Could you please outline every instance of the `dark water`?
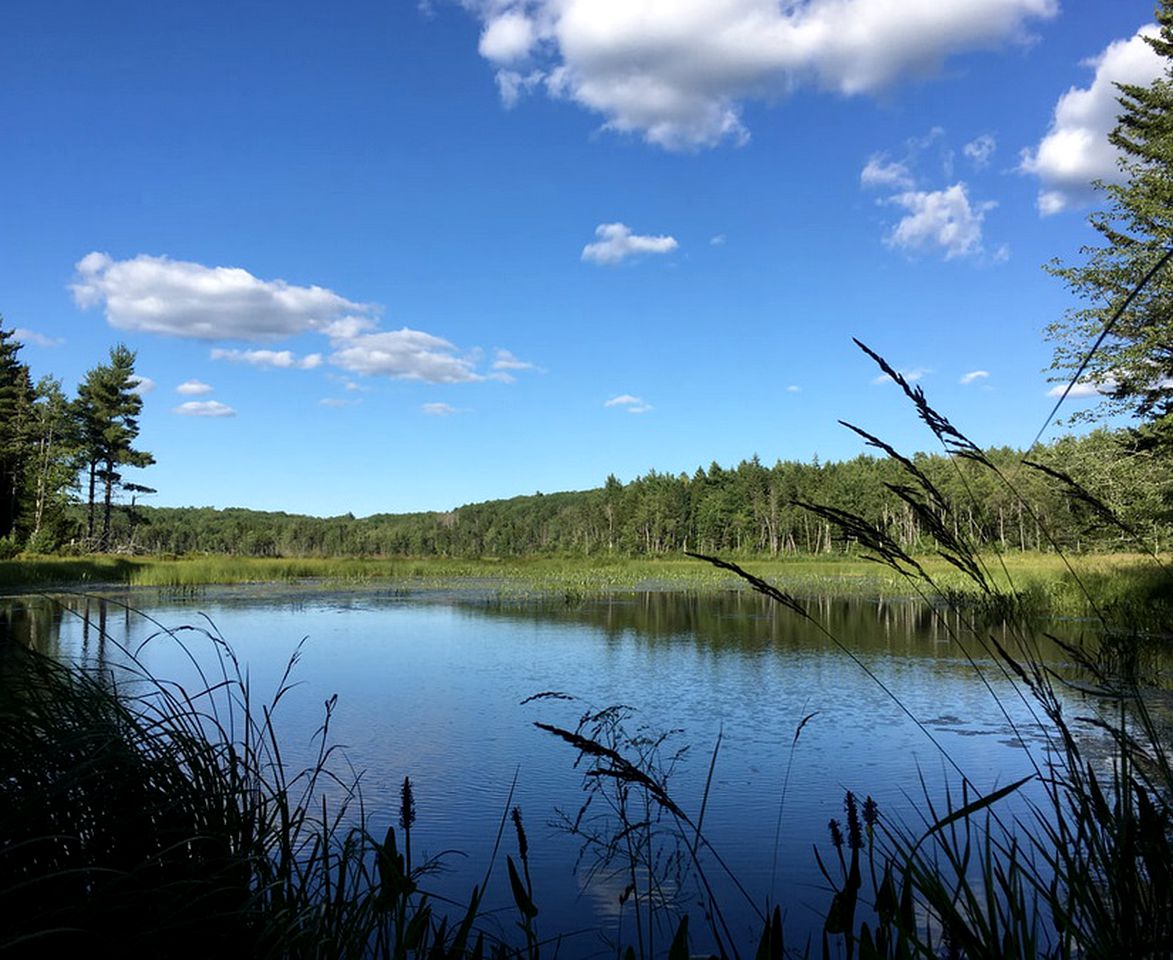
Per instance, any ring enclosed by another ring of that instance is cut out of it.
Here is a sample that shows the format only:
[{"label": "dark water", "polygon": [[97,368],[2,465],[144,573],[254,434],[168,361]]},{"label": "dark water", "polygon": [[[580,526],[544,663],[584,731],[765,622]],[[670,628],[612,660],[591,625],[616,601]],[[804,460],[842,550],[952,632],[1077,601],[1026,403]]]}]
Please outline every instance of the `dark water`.
[{"label": "dark water", "polygon": [[[425,888],[460,902],[484,876],[502,817],[511,803],[520,806],[528,827],[540,935],[566,934],[560,957],[615,955],[607,937],[632,943],[631,904],[619,905],[629,874],[600,870],[581,840],[556,827],[560,810],[574,817],[585,798],[574,748],[534,726],[535,720],[573,729],[584,711],[619,704],[629,706],[628,731],[654,735],[671,730],[661,756],[687,747],[668,784],[676,803],[697,815],[714,747],[721,736],[703,828],[709,841],[756,903],[783,903],[792,944],[819,930],[830,896],[816,866],[812,846],[831,856],[826,822],[841,815],[845,790],[873,797],[889,820],[918,824],[926,790],[936,803],[965,776],[986,791],[1027,775],[1046,752],[1045,730],[989,657],[975,645],[976,668],[950,633],[951,622],[914,603],[821,602],[811,605],[821,629],[746,592],[704,597],[660,591],[578,603],[502,601],[473,593],[397,594],[385,591],[337,592],[294,588],[214,590],[184,599],[138,592],[103,600],[72,597],[0,600],[8,628],[46,652],[75,661],[120,663],[133,648],[156,676],[197,683],[188,650],[215,672],[212,646],[195,630],[168,636],[159,629],[193,625],[225,637],[249,672],[255,695],[271,697],[293,650],[306,638],[293,677],[298,682],[276,713],[287,759],[294,767],[311,759],[325,699],[338,693],[332,731],[354,771],[361,771],[364,801],[378,833],[396,820],[403,776],[414,782],[418,817],[412,840],[416,851],[442,855],[446,870],[427,879]],[[755,912],[708,853],[704,860],[735,937],[750,942]],[[503,855],[516,852],[512,831],[505,833],[487,898],[507,936],[517,938]],[[666,887],[704,928],[694,880],[673,878]],[[604,804],[597,800],[582,823],[599,829]],[[545,690],[577,698],[521,702]],[[1058,651],[1043,651],[1060,666]]]}]

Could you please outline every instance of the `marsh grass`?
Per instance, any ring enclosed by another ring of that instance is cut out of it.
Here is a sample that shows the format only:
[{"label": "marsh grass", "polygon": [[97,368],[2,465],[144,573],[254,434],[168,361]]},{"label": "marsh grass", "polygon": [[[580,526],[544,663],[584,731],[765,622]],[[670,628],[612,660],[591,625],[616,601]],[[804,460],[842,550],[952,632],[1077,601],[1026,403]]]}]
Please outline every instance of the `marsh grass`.
[{"label": "marsh grass", "polygon": [[[0,562],[0,589],[95,588],[125,586],[193,592],[210,585],[314,583],[338,586],[384,586],[405,591],[480,589],[506,599],[553,598],[572,603],[618,593],[681,590],[707,595],[746,587],[736,573],[698,564],[689,558],[629,559],[537,558],[518,560],[303,558],[254,558],[217,556],[178,558],[108,557],[64,558],[31,556]],[[1171,602],[1149,558],[1139,554],[1090,555],[1073,558],[1053,554],[1012,554],[1002,555],[978,554],[996,589],[991,595],[1015,599],[1021,608],[1040,615],[1086,618],[1104,606],[1149,617],[1163,602],[1166,612]],[[857,556],[818,556],[772,560],[748,559],[739,561],[758,576],[796,596],[875,599],[915,596],[903,575]],[[976,600],[984,596],[971,579],[939,555],[915,557],[940,591],[935,599]]]},{"label": "marsh grass", "polygon": [[[469,957],[510,955],[498,939],[477,928],[482,889],[474,888],[466,905],[447,903],[437,912],[420,883],[437,864],[412,861],[411,830],[415,815],[410,781],[404,781],[399,822],[403,851],[392,826],[381,840],[369,833],[358,780],[330,743],[330,722],[336,698],[326,701],[313,762],[294,772],[284,759],[274,716],[290,689],[295,653],[270,700],[259,702],[227,643],[208,628],[154,634],[146,643],[181,642],[201,680],[195,691],[150,674],[132,650],[121,649],[126,666],[100,672],[63,664],[0,639],[0,867],[0,953],[15,956],[71,955],[167,957]],[[191,647],[204,640],[219,670],[207,675]]]},{"label": "marsh grass", "polygon": [[[1011,681],[1013,692],[1046,733],[1045,749],[1033,748],[1019,736],[1034,774],[1005,785],[983,785],[971,780],[925,725],[818,618],[800,594],[724,558],[692,555],[718,570],[732,574],[791,614],[812,624],[871,677],[932,743],[953,775],[942,802],[922,780],[921,825],[886,820],[870,796],[861,805],[849,790],[844,799],[844,819],[829,822],[830,854],[815,853],[830,895],[820,943],[822,956],[975,960],[982,958],[1165,958],[1173,956],[1173,787],[1168,720],[1153,716],[1146,695],[1146,645],[1168,642],[1173,576],[1165,557],[1141,554],[1128,569],[1076,564],[1058,549],[1045,579],[1004,557],[984,555],[949,522],[947,501],[913,462],[865,431],[850,427],[905,467],[905,481],[890,485],[937,540],[935,561],[907,554],[886,531],[843,509],[803,504],[866,550],[869,557],[937,611],[941,627],[987,688],[992,704],[1018,735],[1010,711],[990,681],[991,675]],[[720,956],[739,956],[705,872],[701,827],[717,749],[695,824],[667,791],[667,778],[678,756],[660,757],[663,740],[623,732],[624,708],[586,713],[575,730],[538,725],[572,745],[585,765],[586,802],[568,825],[608,869],[619,858],[631,875],[626,891],[635,895],[639,956],[656,956],[653,917],[674,922],[669,958],[690,955],[689,914],[672,913],[662,891],[665,865],[690,869],[701,884],[702,913]],[[1016,497],[1014,483],[881,357],[859,344],[912,401],[917,413],[953,457],[982,465]],[[1039,614],[1066,608],[1090,619],[1088,637],[1080,644],[1063,644],[1079,680],[1074,684],[1044,665]],[[761,931],[756,958],[787,955],[780,913],[760,909]],[[591,803],[601,796],[606,812],[587,818]],[[688,858],[663,855],[664,848],[688,851]],[[1110,521],[1111,511],[1097,502],[1096,513]],[[819,955],[810,943],[796,955]]]},{"label": "marsh grass", "polygon": [[[819,860],[834,895],[824,928],[824,955],[831,937],[838,938],[847,957],[997,958],[1012,957],[1167,957],[1173,954],[1173,776],[1167,727],[1150,712],[1139,650],[1159,632],[1167,639],[1173,575],[1163,558],[1151,554],[1124,596],[1109,571],[1078,569],[1058,552],[1067,569],[1063,581],[1074,585],[1095,620],[1095,638],[1084,645],[1064,645],[1081,676],[1078,689],[1085,715],[1071,717],[1065,705],[1070,686],[1043,663],[1029,592],[1016,587],[1014,572],[1001,558],[984,558],[973,544],[951,532],[939,493],[912,463],[876,439],[875,443],[906,467],[907,483],[891,486],[936,535],[939,556],[958,572],[944,581],[862,517],[808,505],[868,548],[875,560],[907,579],[910,588],[947,614],[941,624],[962,652],[972,645],[985,653],[1048,730],[1048,747],[1038,755],[1025,745],[1035,775],[998,788],[975,785],[946,753],[958,779],[941,806],[924,789],[921,828],[885,822],[872,807],[864,834],[853,795],[846,795],[847,840],[834,819],[829,830],[840,868],[838,878]],[[895,370],[859,344],[910,398],[920,417],[953,456],[980,464],[1015,493],[1012,482]],[[799,617],[810,617],[805,604],[725,560],[700,558],[734,573]],[[1009,625],[1013,646],[986,626],[992,610]],[[866,846],[871,885],[867,893],[859,859]],[[953,587],[958,573],[969,583],[965,592]],[[993,705],[1011,719],[990,687]]]}]

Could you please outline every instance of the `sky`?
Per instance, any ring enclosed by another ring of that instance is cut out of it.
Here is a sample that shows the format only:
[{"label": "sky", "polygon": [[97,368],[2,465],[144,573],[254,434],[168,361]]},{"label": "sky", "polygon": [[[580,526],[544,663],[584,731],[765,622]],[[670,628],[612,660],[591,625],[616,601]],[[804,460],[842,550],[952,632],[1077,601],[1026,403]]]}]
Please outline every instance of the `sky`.
[{"label": "sky", "polygon": [[[909,451],[935,447],[899,391],[851,341],[857,337],[885,357],[979,444],[1027,445],[1053,406],[1045,329],[1076,302],[1042,267],[1054,258],[1073,263],[1096,237],[1085,218],[1103,200],[1091,183],[1119,176],[1108,134],[1116,114],[1113,82],[1149,83],[1163,66],[1139,34],[1154,30],[1152,0],[374,0],[168,3],[13,0],[0,11],[0,310],[34,375],[54,374],[70,389],[120,341],[136,352],[144,405],[139,443],[158,463],[133,479],[156,488],[155,505],[239,506],[323,515],[441,510],[487,499],[599,486],[611,472],[625,482],[652,469],[674,474],[718,461],[852,458],[863,444],[837,422],[846,419]],[[1065,413],[1096,402],[1077,387]]]}]

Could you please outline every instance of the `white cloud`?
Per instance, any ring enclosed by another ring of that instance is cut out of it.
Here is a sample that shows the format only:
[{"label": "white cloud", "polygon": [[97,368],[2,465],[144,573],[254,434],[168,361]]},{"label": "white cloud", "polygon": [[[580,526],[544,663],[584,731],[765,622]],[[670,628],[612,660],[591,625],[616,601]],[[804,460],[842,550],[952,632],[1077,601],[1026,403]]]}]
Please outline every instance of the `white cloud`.
[{"label": "white cloud", "polygon": [[886,240],[889,246],[909,251],[941,250],[947,260],[982,253],[982,224],[985,213],[997,205],[991,201],[971,203],[965,183],[957,183],[942,190],[932,191],[909,191],[892,196],[887,202],[902,207],[908,212],[893,229]]},{"label": "white cloud", "polygon": [[508,350],[498,348],[495,352],[495,358],[492,364],[492,369],[498,371],[506,371],[515,370],[519,371],[536,369],[534,364],[518,358]]},{"label": "white cloud", "polygon": [[478,47],[480,54],[487,59],[499,64],[513,62],[527,57],[537,38],[534,22],[522,12],[514,10],[506,12],[487,21],[481,35]]},{"label": "white cloud", "polygon": [[861,185],[868,187],[888,187],[901,190],[910,190],[916,185],[907,164],[894,161],[888,161],[884,154],[878,153],[871,156],[860,174]]},{"label": "white cloud", "polygon": [[789,385],[785,388],[787,392],[794,393],[801,392],[801,387],[797,385]]},{"label": "white cloud", "polygon": [[983,169],[988,165],[997,147],[995,138],[989,134],[983,134],[963,146],[963,153],[973,164],[977,169]]},{"label": "white cloud", "polygon": [[709,242],[711,246],[722,246],[726,244],[727,240],[726,234],[718,234],[710,238]]},{"label": "white cloud", "polygon": [[651,411],[653,407],[641,398],[628,394],[622,394],[605,401],[604,406],[610,408],[614,407],[625,409],[628,413],[639,414]]},{"label": "white cloud", "polygon": [[465,412],[445,402],[429,402],[421,405],[420,409],[425,414],[431,416],[448,416],[460,413]]},{"label": "white cloud", "polygon": [[320,405],[333,408],[341,408],[356,405],[362,402],[360,398],[324,398],[319,400]]},{"label": "white cloud", "polygon": [[[1084,380],[1075,383],[1067,393],[1069,398],[1084,398],[1110,395],[1115,387],[1115,381],[1110,380],[1100,384]],[[1047,396],[1056,398],[1062,396],[1067,389],[1067,384],[1058,384],[1047,391]]]},{"label": "white cloud", "polygon": [[339,348],[329,357],[332,363],[352,373],[387,376],[400,379],[418,380],[434,383],[452,383],[481,381],[488,378],[476,372],[474,360],[458,354],[453,344],[441,338],[405,327],[399,331],[364,334],[339,343]]},{"label": "white cloud", "polygon": [[135,374],[130,377],[130,381],[133,385],[130,391],[140,396],[144,396],[154,390],[157,384],[153,379],[145,376]]},{"label": "white cloud", "polygon": [[1070,87],[1056,103],[1050,129],[1034,149],[1023,151],[1019,170],[1038,177],[1042,185],[1038,198],[1038,209],[1044,217],[1086,203],[1094,197],[1092,181],[1120,182],[1122,175],[1117,164],[1120,154],[1107,138],[1116,125],[1119,112],[1117,83],[1146,86],[1163,73],[1165,62],[1142,38],[1157,35],[1157,27],[1149,25],[1130,38],[1113,42],[1097,56],[1085,63],[1096,71],[1091,83],[1087,88]]},{"label": "white cloud", "polygon": [[633,234],[624,223],[599,224],[595,231],[596,241],[585,246],[581,255],[582,260],[604,265],[616,264],[629,257],[644,254],[666,254],[678,248],[677,242],[673,237],[664,235],[657,236]]},{"label": "white cloud", "polygon": [[988,371],[982,370],[975,370],[963,374],[958,383],[964,385],[968,385],[982,379],[988,378],[990,375]]},{"label": "white cloud", "polygon": [[213,387],[207,383],[194,379],[190,379],[178,385],[174,390],[181,395],[194,396],[200,396],[213,392]]},{"label": "white cloud", "polygon": [[539,70],[532,71],[527,74],[523,74],[517,71],[501,69],[496,72],[495,79],[503,105],[508,109],[512,109],[517,103],[523,94],[529,94],[545,79],[545,75]]},{"label": "white cloud", "polygon": [[299,369],[308,370],[318,368],[324,360],[320,353],[309,354],[300,358],[288,350],[275,351],[266,349],[246,350],[213,348],[209,356],[214,360],[226,360],[236,363],[245,363],[253,366],[286,369]]},{"label": "white cloud", "polygon": [[[352,374],[379,375],[437,383],[491,381],[514,382],[509,370],[538,369],[499,347],[490,373],[477,372],[483,355],[479,349],[462,352],[447,340],[416,329],[377,330],[375,306],[352,301],[319,286],[297,287],[280,280],[264,281],[239,268],[210,268],[200,264],[144,255],[120,262],[96,251],[79,260],[72,294],[81,308],[104,305],[108,321],[115,327],[194,339],[266,341],[313,333],[330,340],[329,362]],[[213,347],[210,358],[265,368],[313,370],[327,362],[324,352],[297,354],[288,349],[246,349]],[[641,244],[660,238],[630,238],[632,248],[642,249]]]},{"label": "white cloud", "polygon": [[236,411],[229,406],[214,400],[205,401],[188,401],[173,409],[174,413],[186,416],[209,417],[231,417],[236,415]]},{"label": "white cloud", "polygon": [[[907,382],[912,383],[921,380],[927,374],[932,371],[928,368],[924,368],[919,367],[910,369],[900,370],[897,371]],[[879,385],[887,383],[894,382],[888,374],[882,374],[873,378],[870,382],[874,385]]]},{"label": "white cloud", "polygon": [[23,344],[32,344],[40,347],[49,348],[61,345],[65,342],[62,338],[53,338],[27,328],[19,328],[14,328],[12,332],[15,338]]},{"label": "white cloud", "polygon": [[[524,61],[543,73],[548,96],[568,100],[602,116],[607,129],[640,134],[648,141],[672,149],[693,149],[729,140],[742,143],[749,137],[741,118],[741,103],[749,98],[773,100],[805,84],[854,96],[881,90],[904,78],[929,74],[953,54],[1027,40],[1029,23],[1052,17],[1059,8],[1055,0],[680,0],[462,0],[482,21],[479,52],[499,68],[511,68]],[[512,88],[498,81],[504,95]]]},{"label": "white cloud", "polygon": [[353,302],[327,289],[292,285],[282,280],[263,281],[242,268],[210,267],[195,263],[145,255],[117,262],[105,253],[92,252],[76,263],[76,278],[71,288],[76,304],[83,309],[102,305],[109,323],[115,328],[207,340],[227,339],[266,341],[291,336],[313,329],[329,333],[340,322],[365,322],[352,319],[375,310],[371,305]]}]

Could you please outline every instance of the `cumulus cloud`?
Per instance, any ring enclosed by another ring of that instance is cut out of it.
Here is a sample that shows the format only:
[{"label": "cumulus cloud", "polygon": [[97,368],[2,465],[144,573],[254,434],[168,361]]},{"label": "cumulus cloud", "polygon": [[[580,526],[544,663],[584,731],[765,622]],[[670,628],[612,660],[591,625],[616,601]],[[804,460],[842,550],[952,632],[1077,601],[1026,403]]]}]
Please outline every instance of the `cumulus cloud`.
[{"label": "cumulus cloud", "polygon": [[983,169],[988,165],[997,147],[995,138],[989,134],[983,134],[963,146],[963,153],[973,164],[977,169]]},{"label": "cumulus cloud", "polygon": [[495,358],[492,364],[492,369],[498,371],[516,371],[536,369],[535,364],[519,359],[508,350],[498,348],[495,352]]},{"label": "cumulus cloud", "polygon": [[527,74],[511,70],[500,70],[494,75],[502,103],[508,109],[512,109],[523,95],[527,94],[540,85],[544,78],[544,74],[540,71],[532,71]]},{"label": "cumulus cloud", "polygon": [[236,411],[227,405],[215,400],[205,401],[188,401],[173,409],[174,413],[185,416],[208,417],[219,418],[236,416]]},{"label": "cumulus cloud", "polygon": [[[318,286],[295,286],[280,280],[263,280],[240,268],[209,267],[196,263],[144,255],[120,262],[103,253],[90,253],[77,263],[73,294],[80,308],[103,306],[109,323],[118,328],[194,339],[266,341],[313,333],[330,341],[329,362],[352,374],[379,375],[437,383],[489,381],[513,382],[509,371],[538,368],[499,348],[489,373],[477,371],[484,355],[477,349],[462,352],[444,338],[405,327],[397,331],[378,330],[376,306],[357,302]],[[264,368],[314,370],[326,362],[325,352],[299,354],[289,349],[213,347],[210,358]],[[659,238],[628,238],[634,251],[646,241]]]},{"label": "cumulus cloud", "polygon": [[946,260],[982,253],[982,224],[985,214],[997,205],[992,201],[971,203],[966,185],[960,182],[942,190],[932,191],[908,191],[892,196],[887,202],[903,208],[907,213],[895,226],[885,240],[890,247],[909,251],[935,250],[943,252]]},{"label": "cumulus cloud", "polygon": [[801,392],[801,387],[797,385],[792,384],[785,387],[786,391],[792,393],[796,393]]},{"label": "cumulus cloud", "polygon": [[645,413],[654,409],[651,404],[646,403],[643,399],[629,394],[622,394],[605,401],[604,406],[610,408],[618,408],[625,409],[628,413],[637,414]]},{"label": "cumulus cloud", "polygon": [[582,260],[603,265],[617,264],[630,257],[645,254],[665,254],[677,249],[678,243],[673,237],[665,235],[654,236],[633,234],[628,226],[622,223],[599,224],[595,231],[597,240],[584,246],[581,256]]},{"label": "cumulus cloud", "polygon": [[178,394],[189,396],[200,396],[213,392],[213,387],[207,383],[194,379],[190,379],[178,385],[175,389]]},{"label": "cumulus cloud", "polygon": [[1157,27],[1149,25],[1130,38],[1113,42],[1097,56],[1084,63],[1095,70],[1091,84],[1085,88],[1071,87],[1056,103],[1050,129],[1036,147],[1023,152],[1019,170],[1038,177],[1042,185],[1037,201],[1040,214],[1048,216],[1090,201],[1094,193],[1092,181],[1121,182],[1122,175],[1117,163],[1120,153],[1107,139],[1117,122],[1119,111],[1117,83],[1147,86],[1164,72],[1164,61],[1143,38],[1157,35]]},{"label": "cumulus cloud", "polygon": [[534,22],[522,12],[515,10],[506,12],[487,21],[481,35],[478,48],[481,55],[495,63],[510,63],[527,57],[537,38],[537,32]]},{"label": "cumulus cloud", "polygon": [[140,396],[144,396],[154,390],[157,384],[154,380],[148,377],[136,374],[129,378],[132,385],[131,392]]},{"label": "cumulus cloud", "polygon": [[14,328],[12,332],[16,339],[23,344],[32,344],[40,347],[49,348],[61,345],[66,341],[60,338],[50,337],[30,329],[18,327]]},{"label": "cumulus cloud", "polygon": [[962,385],[969,385],[975,382],[990,377],[989,372],[984,370],[976,370],[964,373],[958,382]]},{"label": "cumulus cloud", "polygon": [[209,356],[214,360],[227,360],[234,363],[243,363],[254,366],[284,369],[297,369],[310,370],[319,367],[323,361],[322,355],[318,353],[309,354],[299,358],[289,350],[276,351],[265,349],[248,350],[213,348]]},{"label": "cumulus cloud", "polygon": [[742,120],[742,103],[749,98],[774,99],[804,84],[853,96],[882,90],[906,77],[929,74],[954,54],[1028,40],[1030,24],[1052,17],[1058,11],[1058,0],[786,0],[475,0],[462,0],[483,22],[478,51],[496,67],[503,97],[516,99],[517,87],[501,83],[500,73],[523,64],[540,76],[548,96],[570,101],[601,116],[607,129],[635,133],[668,149],[695,149],[724,141],[743,142],[749,137]]},{"label": "cumulus cloud", "polygon": [[1109,380],[1101,384],[1086,380],[1081,380],[1072,385],[1069,391],[1066,384],[1059,384],[1047,390],[1047,396],[1055,398],[1063,396],[1066,390],[1066,395],[1071,398],[1082,398],[1106,396],[1110,395],[1116,387],[1115,381]]},{"label": "cumulus cloud", "polygon": [[[884,194],[876,201],[879,206],[901,208],[905,213],[890,229],[884,239],[889,247],[910,252],[936,252],[948,259],[984,254],[982,223],[986,213],[998,205],[993,201],[972,201],[967,185],[962,181],[936,189],[933,185],[943,177],[946,183],[953,177],[954,154],[943,128],[934,127],[927,134],[904,141],[902,159],[894,160],[885,152],[873,153],[859,174],[861,186]],[[994,149],[993,138],[985,135],[966,145],[962,150],[977,165],[987,162]],[[1004,245],[989,258],[998,263],[1008,257],[1009,248]]]},{"label": "cumulus cloud", "polygon": [[329,358],[332,363],[352,373],[389,376],[394,378],[425,381],[432,383],[457,383],[484,380],[485,376],[476,372],[474,359],[459,355],[454,345],[448,341],[430,334],[405,327],[397,331],[366,334],[346,340]]},{"label": "cumulus cloud", "polygon": [[710,238],[709,242],[711,246],[722,246],[726,244],[727,240],[726,234],[717,234]]},{"label": "cumulus cloud", "polygon": [[76,276],[71,288],[75,302],[81,309],[103,306],[108,321],[114,328],[206,340],[232,339],[251,341],[269,341],[313,330],[329,331],[340,323],[363,324],[362,315],[374,311],[372,305],[356,303],[320,286],[295,286],[282,280],[261,280],[242,268],[209,267],[196,263],[146,255],[119,261],[104,253],[92,252],[76,263]]},{"label": "cumulus cloud", "polygon": [[465,412],[445,402],[429,402],[421,405],[420,409],[425,414],[431,416],[449,416]]},{"label": "cumulus cloud", "polygon": [[904,190],[912,189],[916,183],[906,163],[889,161],[883,153],[871,155],[860,175],[861,186],[869,187],[883,187]]}]

